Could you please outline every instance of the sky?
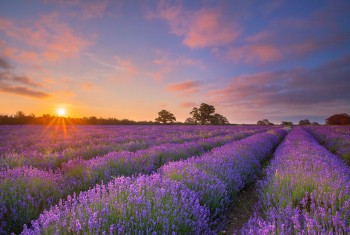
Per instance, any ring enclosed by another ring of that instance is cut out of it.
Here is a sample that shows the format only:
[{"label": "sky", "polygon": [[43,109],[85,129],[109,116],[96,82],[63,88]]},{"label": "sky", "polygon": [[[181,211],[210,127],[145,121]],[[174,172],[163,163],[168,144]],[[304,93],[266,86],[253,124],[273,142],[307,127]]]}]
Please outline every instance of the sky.
[{"label": "sky", "polygon": [[290,121],[297,122],[302,119],[324,123],[324,119],[336,113],[350,113],[350,1],[331,0],[327,1],[285,1],[281,0],[263,1],[206,0],[200,1],[138,1],[104,0],[98,1],[76,0],[13,0],[0,2],[0,114],[12,114],[20,110],[27,114],[33,113],[39,116],[47,113],[54,114],[58,108],[65,108],[68,116],[74,117],[93,116],[137,120],[154,120],[160,110],[165,109],[173,113],[178,121],[183,121],[190,116],[190,111],[202,103],[214,105],[216,112],[226,116],[231,123],[254,123],[264,118],[272,122]]}]

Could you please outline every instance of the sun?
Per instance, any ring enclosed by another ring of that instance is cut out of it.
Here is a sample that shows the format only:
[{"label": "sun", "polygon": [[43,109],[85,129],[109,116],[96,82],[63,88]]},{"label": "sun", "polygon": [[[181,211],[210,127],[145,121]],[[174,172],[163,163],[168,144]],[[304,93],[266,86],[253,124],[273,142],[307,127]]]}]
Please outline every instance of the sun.
[{"label": "sun", "polygon": [[66,114],[66,109],[64,108],[58,108],[56,111],[58,116],[61,117],[65,116]]}]

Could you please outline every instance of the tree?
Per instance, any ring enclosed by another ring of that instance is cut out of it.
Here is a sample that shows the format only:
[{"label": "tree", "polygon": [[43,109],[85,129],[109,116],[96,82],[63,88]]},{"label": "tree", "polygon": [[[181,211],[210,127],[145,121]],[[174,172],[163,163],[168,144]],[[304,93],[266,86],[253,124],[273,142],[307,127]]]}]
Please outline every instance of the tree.
[{"label": "tree", "polygon": [[345,113],[340,113],[342,114],[335,114],[331,116],[326,119],[326,124],[329,125],[349,125],[350,123],[350,117],[349,115]]},{"label": "tree", "polygon": [[27,117],[23,111],[17,111],[15,115],[14,116],[15,120],[16,118],[17,124],[25,124],[27,120],[27,118],[25,117]]},{"label": "tree", "polygon": [[262,119],[264,120],[259,120],[257,123],[257,125],[267,126],[271,125],[275,125],[272,123],[267,119]]},{"label": "tree", "polygon": [[303,119],[305,120],[300,120],[299,123],[299,125],[311,125],[311,122],[307,119]]},{"label": "tree", "polygon": [[213,105],[205,104],[207,103],[202,103],[199,108],[195,107],[193,109],[190,113],[193,117],[187,118],[185,123],[199,123],[202,125],[208,124],[217,125],[222,125],[229,124],[227,118],[220,114],[216,113],[215,114],[215,109]]},{"label": "tree", "polygon": [[220,114],[216,113],[215,113],[212,118],[211,120],[211,124],[216,125],[222,125],[229,124],[228,120],[227,119],[227,118]]},{"label": "tree", "polygon": [[189,117],[190,118],[188,118],[185,120],[185,124],[196,124],[196,121],[194,119]]},{"label": "tree", "polygon": [[13,116],[16,118],[20,119],[24,119],[26,116],[23,111],[17,111],[15,115]]},{"label": "tree", "polygon": [[206,104],[207,103],[202,103],[199,108],[194,107],[192,111],[189,113],[192,115],[193,121],[194,119],[197,123],[198,122],[203,125],[206,124],[210,124],[214,116],[215,110],[214,106]]},{"label": "tree", "polygon": [[286,126],[293,126],[293,122],[286,121],[282,121],[281,125]]},{"label": "tree", "polygon": [[155,120],[155,121],[160,122],[166,124],[168,122],[172,123],[176,121],[176,119],[174,115],[169,111],[165,110],[160,110],[162,111],[158,112],[158,116]]}]

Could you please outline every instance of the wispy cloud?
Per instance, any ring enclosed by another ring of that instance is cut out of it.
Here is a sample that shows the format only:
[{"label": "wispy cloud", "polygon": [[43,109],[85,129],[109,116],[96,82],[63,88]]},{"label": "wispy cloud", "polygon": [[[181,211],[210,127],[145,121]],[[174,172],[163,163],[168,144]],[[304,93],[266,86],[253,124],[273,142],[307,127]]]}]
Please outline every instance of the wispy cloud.
[{"label": "wispy cloud", "polygon": [[13,86],[5,84],[1,82],[0,83],[0,91],[2,92],[11,93],[19,95],[32,97],[35,98],[46,98],[50,96],[48,93],[43,92],[27,88],[28,87],[18,86]]},{"label": "wispy cloud", "polygon": [[303,59],[318,53],[336,49],[342,48],[350,41],[350,33],[339,25],[339,20],[346,15],[345,11],[341,8],[347,8],[341,4],[315,10],[311,14],[304,17],[287,17],[272,21],[265,27],[253,34],[245,36],[240,44],[231,45],[228,49],[215,50],[214,52],[218,57],[236,64],[264,64],[279,61],[290,61],[298,59]]},{"label": "wispy cloud", "polygon": [[0,69],[10,69],[12,67],[5,59],[1,58],[0,59]]},{"label": "wispy cloud", "polygon": [[350,100],[350,84],[349,80],[350,74],[349,66],[350,60],[350,55],[312,69],[293,69],[284,71],[270,72],[263,72],[250,75],[234,77],[228,85],[221,89],[210,91],[209,94],[212,100],[218,103],[229,106],[238,106],[247,110],[268,107],[268,109],[279,108],[297,109],[303,107],[310,107],[321,106],[324,104],[335,102],[339,104],[346,103]]},{"label": "wispy cloud", "polygon": [[36,98],[46,98],[50,96],[49,94],[41,91],[37,90],[38,87],[42,87],[44,86],[40,83],[26,76],[18,76],[14,74],[13,67],[5,59],[1,59],[2,63],[6,65],[1,67],[5,69],[4,71],[0,71],[0,92],[14,93],[15,94],[33,97]]},{"label": "wispy cloud", "polygon": [[89,1],[83,0],[45,0],[46,3],[55,4],[65,8],[69,15],[81,19],[86,20],[90,19],[99,18],[106,15],[108,15],[111,13],[108,13],[108,8],[111,2],[110,0]]},{"label": "wispy cloud", "polygon": [[102,1],[97,1],[87,2],[85,1],[80,3],[81,11],[81,16],[85,19],[97,18],[101,17],[106,14],[109,1],[104,0]]},{"label": "wispy cloud", "polygon": [[187,46],[191,48],[198,48],[218,46],[222,45],[226,45],[232,42],[237,39],[241,32],[240,26],[236,22],[225,19],[221,10],[217,9],[202,9],[195,13],[191,23],[188,28],[183,43]]},{"label": "wispy cloud", "polygon": [[191,108],[196,106],[197,104],[193,102],[183,102],[179,104],[180,107],[185,108]]},{"label": "wispy cloud", "polygon": [[[36,98],[46,98],[50,96],[48,93],[37,90],[35,88],[42,85],[37,83],[26,77],[19,77],[14,75],[10,73],[0,73],[0,91],[3,92],[12,93],[20,95],[33,97]],[[22,85],[16,85],[13,83],[18,83]],[[33,88],[28,88],[30,87],[35,87]]]},{"label": "wispy cloud", "polygon": [[122,68],[122,70],[123,70],[129,74],[134,74],[138,72],[138,70],[137,68],[130,59],[120,58],[122,57],[116,56],[114,58],[118,67]]},{"label": "wispy cloud", "polygon": [[188,95],[193,94],[199,92],[200,86],[201,86],[200,82],[196,81],[184,81],[186,82],[171,84],[166,87],[168,91],[171,91],[179,93],[181,95]]},{"label": "wispy cloud", "polygon": [[278,60],[279,59],[281,59],[282,55],[280,49],[271,44],[260,44],[256,43],[258,44],[246,45],[240,47],[227,49],[224,54],[225,58],[234,63],[245,63],[249,64],[258,63],[265,63]]},{"label": "wispy cloud", "polygon": [[[79,56],[81,51],[92,43],[86,39],[87,38],[78,34],[68,25],[59,20],[59,15],[56,13],[48,15],[44,15],[34,21],[29,21],[20,23],[0,17],[0,32],[3,32],[7,36],[6,44],[2,46],[3,55],[5,54],[13,60],[20,63],[30,63],[57,62],[65,59]],[[15,42],[19,42],[24,46],[19,48]]]},{"label": "wispy cloud", "polygon": [[153,63],[159,67],[157,70],[148,73],[150,77],[151,77],[155,80],[160,81],[164,79],[167,75],[178,69],[185,67],[192,67],[197,68],[201,70],[205,70],[206,69],[206,65],[205,64],[202,60],[194,58],[189,57],[184,55],[173,55],[168,52],[160,50],[158,50],[157,49],[155,59],[154,57]]},{"label": "wispy cloud", "polygon": [[138,72],[138,69],[133,63],[130,59],[123,58],[115,55],[111,61],[113,62],[108,62],[91,53],[83,53],[87,56],[92,60],[97,63],[105,67],[107,67],[115,70],[118,72],[124,72],[130,74],[134,74]]},{"label": "wispy cloud", "polygon": [[95,84],[89,81],[85,82],[84,81],[81,85],[81,88],[84,90],[90,91],[91,90],[96,86]]},{"label": "wispy cloud", "polygon": [[196,67],[200,69],[204,69],[206,68],[205,64],[201,60],[192,58],[182,55],[171,58],[170,54],[166,52],[160,51],[157,52],[157,56],[154,60],[154,63],[158,65],[165,66],[169,67],[173,69],[176,67],[181,66],[191,66]]},{"label": "wispy cloud", "polygon": [[91,53],[83,53],[87,56],[92,60],[97,63],[106,67],[111,68],[118,70],[124,70],[125,68],[118,65],[114,63],[106,62],[106,61],[99,58],[95,55]]},{"label": "wispy cloud", "polygon": [[216,8],[202,8],[196,11],[192,11],[185,9],[180,5],[172,5],[167,2],[161,1],[158,6],[155,12],[150,11],[148,14],[148,18],[157,18],[165,20],[169,24],[170,30],[173,34],[183,37],[183,44],[191,48],[202,48],[226,45],[238,38],[242,31],[240,26],[235,19],[231,18],[224,14],[222,9]]}]

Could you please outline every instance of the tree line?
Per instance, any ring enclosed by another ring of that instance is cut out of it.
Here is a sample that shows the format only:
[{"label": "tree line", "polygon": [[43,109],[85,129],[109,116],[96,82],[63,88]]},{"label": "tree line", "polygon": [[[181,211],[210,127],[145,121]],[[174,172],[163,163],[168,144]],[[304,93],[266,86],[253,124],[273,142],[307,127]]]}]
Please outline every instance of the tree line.
[{"label": "tree line", "polygon": [[64,117],[60,117],[53,115],[48,114],[44,114],[41,116],[36,116],[33,114],[26,115],[23,111],[19,111],[14,115],[0,115],[0,125],[23,125],[27,124],[32,125],[40,125],[59,124],[64,122],[65,124],[84,125],[138,125],[143,124],[141,125],[157,124],[151,121],[135,121],[126,119],[106,118],[101,118],[103,117],[98,118],[94,116],[80,118]]},{"label": "tree line", "polygon": [[[344,113],[339,113],[341,114],[335,114],[325,119],[326,126],[327,125],[350,125],[350,117],[348,114]],[[303,119],[298,122],[298,125],[303,126],[307,125],[311,125],[315,126],[316,125],[321,125],[317,122],[310,122],[310,120],[308,119]],[[276,124],[272,123],[267,119],[262,119],[264,120],[259,120],[257,123],[257,125],[266,125],[264,126],[270,125],[274,125]],[[286,126],[292,126],[294,125],[293,122],[287,121],[283,121],[282,120],[281,125]]]},{"label": "tree line", "polygon": [[[212,125],[224,125],[229,124],[229,122],[226,117],[220,114],[216,113],[215,112],[215,108],[213,105],[205,104],[207,103],[202,103],[199,108],[195,107],[194,107],[190,113],[191,117],[187,118],[185,122],[185,124],[191,124]],[[164,123],[162,124],[172,123],[176,122],[176,118],[172,112],[165,110],[160,110],[162,111],[158,112],[158,117],[154,120],[157,122]]]},{"label": "tree line", "polygon": [[[176,116],[169,111],[163,109],[158,113],[158,117],[153,121],[135,121],[126,119],[108,118],[98,118],[94,116],[80,118],[60,117],[48,114],[44,114],[41,116],[37,116],[33,114],[26,115],[24,112],[20,111],[13,115],[0,115],[0,125],[22,125],[26,124],[41,125],[46,125],[56,123],[64,122],[67,124],[90,125],[151,125],[168,124],[207,125],[226,125],[230,123],[227,118],[220,114],[216,113],[214,106],[203,103],[198,108],[194,107],[190,113],[190,117],[187,118],[185,122],[176,122]],[[335,114],[325,119],[326,125],[350,125],[350,116],[344,112],[340,114]],[[311,122],[307,119],[299,121],[298,125],[320,125],[316,122]],[[267,119],[257,121],[256,125],[276,125]],[[289,126],[293,126],[293,122],[286,121],[282,121],[280,125]]]}]

